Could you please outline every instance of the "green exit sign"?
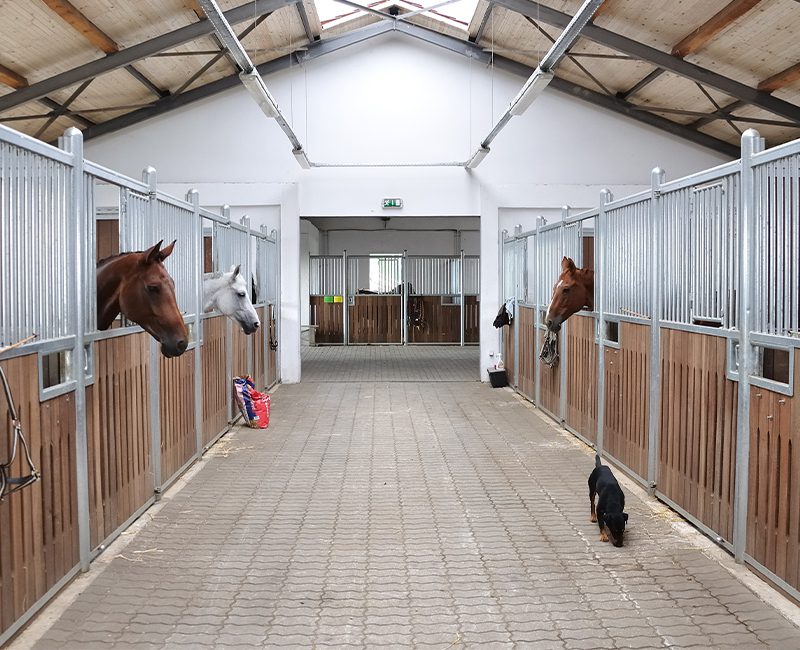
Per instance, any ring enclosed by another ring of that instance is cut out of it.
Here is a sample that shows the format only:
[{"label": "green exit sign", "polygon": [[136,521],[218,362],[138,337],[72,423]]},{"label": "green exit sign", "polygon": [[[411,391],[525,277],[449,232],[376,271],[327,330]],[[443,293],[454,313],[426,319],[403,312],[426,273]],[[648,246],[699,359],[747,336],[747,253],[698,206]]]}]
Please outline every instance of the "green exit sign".
[{"label": "green exit sign", "polygon": [[382,206],[384,208],[403,208],[403,202],[401,198],[384,198]]}]

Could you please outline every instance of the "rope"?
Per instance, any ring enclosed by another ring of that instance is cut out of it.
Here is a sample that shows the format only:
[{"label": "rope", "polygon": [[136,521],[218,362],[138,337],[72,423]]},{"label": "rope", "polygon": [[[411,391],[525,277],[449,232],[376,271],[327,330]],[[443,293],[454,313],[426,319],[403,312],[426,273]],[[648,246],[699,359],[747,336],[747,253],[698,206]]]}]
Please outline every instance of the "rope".
[{"label": "rope", "polygon": [[[0,502],[7,496],[39,480],[41,476],[35,466],[31,457],[30,452],[14,403],[13,397],[4,371],[0,366],[0,378],[2,382],[13,429],[10,454],[8,461],[0,464]],[[16,477],[10,476],[11,467],[16,457],[18,445],[22,447],[28,467],[30,473],[26,476]]]}]

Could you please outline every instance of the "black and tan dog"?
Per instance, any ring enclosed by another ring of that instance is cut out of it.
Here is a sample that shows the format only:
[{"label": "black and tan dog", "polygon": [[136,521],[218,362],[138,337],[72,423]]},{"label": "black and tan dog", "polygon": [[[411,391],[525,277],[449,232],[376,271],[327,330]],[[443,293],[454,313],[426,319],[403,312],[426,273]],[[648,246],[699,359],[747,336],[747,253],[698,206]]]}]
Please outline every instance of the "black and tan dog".
[{"label": "black and tan dog", "polygon": [[[591,521],[598,523],[600,530],[600,540],[605,542],[611,540],[615,547],[622,547],[625,527],[628,520],[628,514],[624,513],[625,498],[623,492],[609,467],[602,465],[599,455],[595,456],[595,466],[588,479],[589,492],[591,507]],[[595,507],[595,494],[599,496]]]}]

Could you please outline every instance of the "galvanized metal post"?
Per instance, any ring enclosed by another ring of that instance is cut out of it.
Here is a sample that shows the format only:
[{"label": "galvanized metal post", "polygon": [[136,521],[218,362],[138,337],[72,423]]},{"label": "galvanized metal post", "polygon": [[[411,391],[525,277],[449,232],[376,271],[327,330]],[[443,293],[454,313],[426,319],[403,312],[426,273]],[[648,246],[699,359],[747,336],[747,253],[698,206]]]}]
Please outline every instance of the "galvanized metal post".
[{"label": "galvanized metal post", "polygon": [[[565,363],[567,358],[567,334],[569,326],[569,319],[563,324],[561,334],[559,338],[560,357],[559,368],[559,418],[561,422],[565,422],[566,418],[567,390],[567,375]],[[569,206],[563,206],[561,212],[560,241],[561,255],[566,256],[566,220],[569,215]]]},{"label": "galvanized metal post", "polygon": [[404,346],[408,344],[408,298],[409,294],[407,285],[408,269],[408,257],[407,250],[404,249],[401,262],[401,316],[402,320],[401,335],[401,342]]},{"label": "galvanized metal post", "polygon": [[650,494],[654,494],[657,483],[658,457],[658,449],[660,442],[661,364],[661,329],[660,325],[661,313],[661,246],[663,222],[663,205],[660,188],[665,180],[665,171],[657,167],[651,171],[650,226],[651,232],[649,243],[650,277],[649,276],[651,332],[649,380],[648,449],[647,481]]},{"label": "galvanized metal post", "polygon": [[465,273],[464,262],[465,258],[463,249],[460,250],[459,265],[459,290],[460,312],[460,346],[465,347],[465,294],[464,285]]},{"label": "galvanized metal post", "polygon": [[[246,292],[250,295],[252,269],[251,268],[251,252],[252,254],[250,227],[250,217],[246,215],[241,217],[240,224],[245,227],[247,232],[246,237],[247,246],[246,259],[241,262],[246,262]],[[253,348],[252,339],[252,335],[247,335],[246,340],[247,374],[253,378],[254,370]]]},{"label": "galvanized metal post", "polygon": [[514,387],[518,389],[519,383],[519,378],[520,336],[519,315],[520,277],[524,258],[520,251],[522,239],[518,238],[523,228],[520,224],[514,226],[513,253],[514,283],[513,297],[514,303],[513,307],[514,311],[513,323],[514,331],[514,356],[513,360],[514,372]]},{"label": "galvanized metal post", "polygon": [[751,156],[763,150],[764,142],[756,130],[748,129],[741,137],[741,198],[739,216],[739,244],[740,266],[738,289],[738,317],[739,343],[737,425],[733,543],[735,560],[742,564],[746,552],[749,475],[750,419],[751,388],[750,379],[755,370],[756,356],[750,341],[750,336],[754,304],[754,263],[753,246],[755,242],[754,236],[758,218],[755,191],[755,174]]},{"label": "galvanized metal post", "polygon": [[535,237],[535,260],[534,264],[535,272],[534,305],[533,328],[534,368],[534,401],[537,406],[541,407],[541,379],[540,374],[541,364],[538,352],[538,343],[541,306],[539,302],[541,295],[541,280],[543,272],[542,263],[542,253],[544,248],[541,244],[540,237],[540,229],[544,221],[544,217],[540,216],[536,218]]},{"label": "galvanized metal post", "polygon": [[280,379],[281,357],[282,349],[278,342],[281,340],[282,324],[280,315],[282,302],[281,291],[281,259],[280,254],[281,249],[280,232],[276,229],[272,229],[271,235],[275,242],[274,247],[276,260],[274,265],[275,271],[275,301],[274,308],[276,327],[275,337],[277,348],[275,357],[276,357],[275,378],[276,384]]},{"label": "galvanized metal post", "polygon": [[[226,397],[227,417],[229,422],[234,421],[233,386],[233,328],[231,319],[225,318],[226,334]],[[231,225],[230,210],[230,206],[226,204],[222,206],[222,215],[228,227]],[[225,273],[225,268],[214,269]]]},{"label": "galvanized metal post", "polygon": [[346,347],[349,343],[349,305],[348,260],[346,249],[343,249],[342,257],[343,261],[343,343]]},{"label": "galvanized metal post", "polygon": [[[162,488],[161,447],[160,406],[160,360],[158,344],[151,336],[150,341],[149,372],[150,404],[151,457],[153,472],[153,487],[156,500],[160,500]],[[143,171],[142,180],[148,187],[148,224],[154,235],[157,215],[157,181],[156,170],[152,167],[148,167]]]},{"label": "galvanized metal post", "polygon": [[[269,268],[269,245],[265,238],[262,253],[265,257],[264,261],[257,260],[263,270],[264,294],[264,318],[266,322],[262,323],[263,333],[262,337],[264,361],[263,367],[262,386],[264,387],[268,386],[270,371],[269,337],[270,317],[270,310],[269,293],[266,288],[267,279]],[[260,233],[266,238],[267,236],[267,228],[265,224],[260,225]]]},{"label": "galvanized metal post", "polygon": [[[500,289],[501,304],[505,304],[506,284],[506,274],[507,270],[506,251],[507,249],[506,244],[508,237],[508,231],[504,229],[500,233],[499,250]],[[498,332],[499,334],[499,352],[495,352],[494,354],[502,353],[505,348],[505,342],[507,334],[506,328],[500,328]],[[514,385],[516,388],[516,368],[514,371]]]},{"label": "galvanized metal post", "polygon": [[598,391],[596,448],[599,454],[603,452],[604,432],[605,397],[605,339],[606,333],[604,309],[605,291],[604,270],[607,263],[605,235],[606,204],[613,200],[613,195],[607,188],[600,191],[600,200],[595,237],[596,252],[595,257],[596,277],[595,290],[597,299],[595,307],[597,312],[598,368],[597,386]]},{"label": "galvanized metal post", "polygon": [[201,347],[202,335],[202,314],[204,302],[203,281],[203,221],[200,214],[199,195],[198,191],[193,189],[187,193],[186,199],[192,206],[194,214],[195,224],[194,237],[197,281],[195,300],[194,335],[195,343],[194,354],[194,410],[196,437],[196,454],[199,458],[203,452],[202,384],[202,351]]},{"label": "galvanized metal post", "polygon": [[75,392],[76,432],[76,488],[80,567],[85,573],[89,568],[91,548],[89,501],[88,455],[86,400],[86,360],[84,339],[86,324],[83,296],[89,291],[95,291],[93,278],[86,277],[85,259],[89,255],[94,256],[94,251],[88,250],[87,242],[91,240],[88,229],[93,227],[94,215],[85,213],[83,139],[80,131],[71,126],[60,140],[60,147],[72,156],[70,189],[68,213],[72,220],[72,249],[74,253],[74,281],[70,283],[74,313],[73,326],[75,341],[72,352],[74,378],[76,383]]}]

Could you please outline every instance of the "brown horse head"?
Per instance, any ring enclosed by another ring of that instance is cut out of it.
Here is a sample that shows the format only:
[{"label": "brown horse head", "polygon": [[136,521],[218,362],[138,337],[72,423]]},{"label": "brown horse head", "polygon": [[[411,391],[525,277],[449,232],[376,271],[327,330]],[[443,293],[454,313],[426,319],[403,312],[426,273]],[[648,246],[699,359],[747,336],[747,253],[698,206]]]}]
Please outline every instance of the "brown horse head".
[{"label": "brown horse head", "polygon": [[553,332],[558,332],[563,322],[572,315],[585,308],[593,311],[594,287],[594,271],[587,269],[580,269],[576,267],[572,259],[565,257],[562,260],[562,271],[554,288],[550,304],[546,313],[545,322],[548,329]]},{"label": "brown horse head", "polygon": [[104,330],[109,328],[118,314],[122,313],[126,318],[138,324],[161,344],[162,354],[167,357],[181,356],[187,347],[187,329],[176,301],[174,283],[162,263],[172,252],[176,241],[161,250],[161,241],[146,251],[125,253],[100,261],[97,267],[97,306],[98,328]]}]

